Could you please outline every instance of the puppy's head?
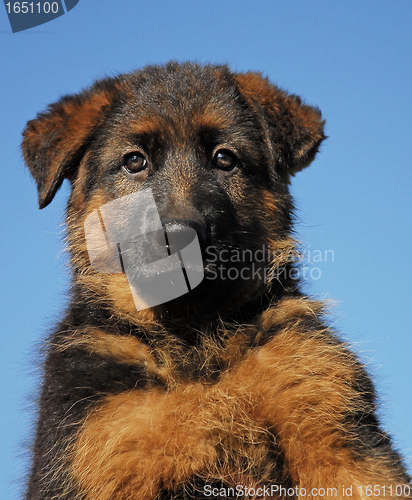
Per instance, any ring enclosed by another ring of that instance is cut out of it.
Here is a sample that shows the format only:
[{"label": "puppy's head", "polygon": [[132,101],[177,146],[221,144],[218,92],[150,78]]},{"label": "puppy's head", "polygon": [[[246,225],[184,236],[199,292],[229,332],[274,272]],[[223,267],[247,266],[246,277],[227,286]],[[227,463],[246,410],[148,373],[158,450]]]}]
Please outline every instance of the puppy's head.
[{"label": "puppy's head", "polygon": [[68,239],[72,260],[76,290],[83,300],[96,302],[129,319],[145,316],[205,316],[232,310],[277,287],[290,287],[292,281],[285,271],[290,264],[294,246],[290,237],[292,204],[288,190],[289,178],[312,161],[324,136],[320,112],[274,86],[257,73],[236,74],[226,67],[171,63],[163,67],[152,66],[131,74],[101,81],[80,94],[63,98],[27,125],[22,146],[26,162],[37,183],[40,209],[48,205],[65,178],[69,179],[72,187],[67,216]]}]

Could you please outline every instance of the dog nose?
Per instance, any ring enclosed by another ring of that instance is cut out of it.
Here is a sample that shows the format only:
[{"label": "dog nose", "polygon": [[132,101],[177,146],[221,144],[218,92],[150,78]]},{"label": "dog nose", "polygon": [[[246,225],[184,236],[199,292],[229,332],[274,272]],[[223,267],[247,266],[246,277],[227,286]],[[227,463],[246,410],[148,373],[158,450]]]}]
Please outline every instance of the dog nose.
[{"label": "dog nose", "polygon": [[200,245],[206,242],[207,232],[205,224],[196,220],[176,220],[170,221],[171,220],[163,222],[166,237],[166,241],[171,254],[181,250],[193,241],[196,233],[199,240]]}]

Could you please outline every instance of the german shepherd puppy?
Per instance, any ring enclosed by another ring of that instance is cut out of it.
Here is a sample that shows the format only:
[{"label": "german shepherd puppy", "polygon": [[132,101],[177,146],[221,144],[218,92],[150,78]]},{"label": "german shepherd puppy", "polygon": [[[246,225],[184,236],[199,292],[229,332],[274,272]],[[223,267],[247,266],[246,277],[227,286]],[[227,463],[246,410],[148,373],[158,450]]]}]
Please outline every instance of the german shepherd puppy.
[{"label": "german shepherd puppy", "polygon": [[22,147],[25,160],[37,183],[40,209],[48,206],[65,178],[72,184],[67,211],[67,237],[72,273],[71,298],[65,315],[47,343],[36,437],[32,451],[33,461],[26,500],[123,500],[233,498],[404,498],[410,497],[410,481],[401,459],[377,421],[374,387],[363,366],[324,320],[324,304],[303,294],[298,278],[298,255],[292,234],[293,206],[288,187],[292,176],[312,162],[325,135],[320,111],[281,90],[257,73],[234,73],[227,67],[174,62],[99,81],[79,94],[64,97],[26,125]]}]

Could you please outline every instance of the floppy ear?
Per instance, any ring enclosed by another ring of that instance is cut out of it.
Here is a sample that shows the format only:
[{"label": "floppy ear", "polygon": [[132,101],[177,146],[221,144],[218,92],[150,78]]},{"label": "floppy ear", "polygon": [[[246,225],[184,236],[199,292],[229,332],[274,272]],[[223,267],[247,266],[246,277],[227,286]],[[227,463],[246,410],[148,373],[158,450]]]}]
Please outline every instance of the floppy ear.
[{"label": "floppy ear", "polygon": [[50,203],[65,178],[73,175],[86,149],[88,140],[91,136],[95,128],[103,119],[106,111],[112,102],[115,90],[115,80],[109,79],[95,85],[90,89],[78,95],[64,97],[59,101],[49,106],[46,112],[38,114],[35,120],[29,121],[23,133],[22,151],[26,163],[38,185],[38,193],[39,207],[44,208]]},{"label": "floppy ear", "polygon": [[321,143],[325,138],[323,128],[325,123],[322,119],[320,111],[316,108],[303,104],[300,98],[294,95],[290,95],[270,83],[267,78],[263,78],[260,73],[248,73],[235,75],[239,91],[249,104],[262,119],[278,166],[292,175],[309,165],[314,158]]}]

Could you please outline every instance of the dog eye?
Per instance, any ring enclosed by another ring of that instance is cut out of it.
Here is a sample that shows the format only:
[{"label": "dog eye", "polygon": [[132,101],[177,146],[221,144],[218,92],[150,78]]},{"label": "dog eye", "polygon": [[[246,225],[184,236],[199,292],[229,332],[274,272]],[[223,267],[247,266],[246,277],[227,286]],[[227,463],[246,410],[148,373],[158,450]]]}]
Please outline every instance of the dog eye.
[{"label": "dog eye", "polygon": [[144,171],[147,167],[148,163],[145,157],[141,153],[137,152],[125,156],[124,161],[124,168],[128,174],[137,174]]},{"label": "dog eye", "polygon": [[213,159],[214,167],[224,171],[230,171],[234,169],[238,164],[238,160],[234,154],[227,150],[220,150],[216,152],[216,153]]}]

